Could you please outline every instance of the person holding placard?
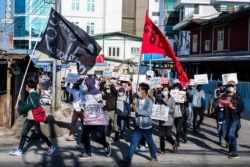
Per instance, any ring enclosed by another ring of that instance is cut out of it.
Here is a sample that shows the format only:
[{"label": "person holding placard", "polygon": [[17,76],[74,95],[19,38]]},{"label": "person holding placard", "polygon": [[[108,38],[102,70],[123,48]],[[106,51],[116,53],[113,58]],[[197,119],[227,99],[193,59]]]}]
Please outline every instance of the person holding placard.
[{"label": "person holding placard", "polygon": [[151,158],[149,162],[150,163],[152,164],[157,162],[156,149],[152,134],[152,120],[151,116],[152,112],[152,108],[153,102],[149,99],[148,95],[149,85],[145,83],[140,83],[139,86],[137,94],[138,98],[137,102],[133,107],[134,112],[135,110],[135,125],[133,133],[130,144],[129,150],[127,155],[125,159],[121,160],[121,162],[127,165],[131,164],[133,155],[140,140],[142,136],[145,137],[149,147],[150,153]]},{"label": "person holding placard", "polygon": [[[196,89],[194,89],[193,94],[193,98],[192,102],[193,108],[193,132],[196,133],[200,131],[200,126],[203,121],[204,117],[205,103],[205,92],[200,88],[203,86],[199,85],[195,85],[196,87]],[[199,120],[197,123],[197,117],[199,114]]]},{"label": "person holding placard", "polygon": [[240,122],[241,115],[244,110],[244,104],[242,98],[238,95],[236,93],[236,85],[235,81],[229,81],[226,86],[227,90],[225,94],[224,93],[218,101],[218,105],[223,109],[224,115],[223,131],[223,135],[224,139],[228,142],[229,146],[229,153],[228,158],[233,159],[238,158],[237,141],[237,135],[241,125]]},{"label": "person holding placard", "polygon": [[161,156],[165,154],[165,140],[166,140],[172,145],[173,151],[174,152],[176,152],[177,148],[175,140],[173,139],[172,132],[172,127],[174,124],[174,115],[173,117],[175,110],[175,102],[174,98],[170,95],[170,90],[171,90],[170,86],[166,85],[164,86],[163,87],[161,92],[162,96],[163,97],[159,100],[158,104],[163,105],[170,108],[169,109],[168,120],[166,121],[159,121],[159,131],[160,147],[160,151],[157,156]]}]

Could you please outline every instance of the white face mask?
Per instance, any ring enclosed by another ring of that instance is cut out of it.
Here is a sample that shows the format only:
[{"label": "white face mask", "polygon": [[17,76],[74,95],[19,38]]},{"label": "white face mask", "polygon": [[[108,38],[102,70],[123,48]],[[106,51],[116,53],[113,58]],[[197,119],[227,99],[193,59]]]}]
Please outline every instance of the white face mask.
[{"label": "white face mask", "polygon": [[123,92],[118,92],[119,97],[120,96],[123,96]]},{"label": "white face mask", "polygon": [[106,89],[107,94],[108,93],[111,93],[110,89]]},{"label": "white face mask", "polygon": [[234,90],[234,88],[233,87],[229,87],[227,88],[228,92],[233,92]]},{"label": "white face mask", "polygon": [[141,92],[137,92],[137,95],[140,99],[142,96]]},{"label": "white face mask", "polygon": [[160,93],[164,96],[167,96],[168,94],[168,92],[167,91],[163,91]]}]

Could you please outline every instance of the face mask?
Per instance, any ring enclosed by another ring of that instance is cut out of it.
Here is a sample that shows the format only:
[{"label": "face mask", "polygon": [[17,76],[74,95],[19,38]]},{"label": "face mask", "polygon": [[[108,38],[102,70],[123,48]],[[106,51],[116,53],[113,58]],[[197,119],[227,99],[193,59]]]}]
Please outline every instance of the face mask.
[{"label": "face mask", "polygon": [[167,96],[168,94],[168,92],[167,91],[163,91],[160,93],[164,96]]},{"label": "face mask", "polygon": [[123,92],[119,92],[118,95],[121,96],[123,95]]},{"label": "face mask", "polygon": [[108,93],[111,93],[110,89],[106,89],[107,94]]},{"label": "face mask", "polygon": [[233,87],[229,87],[227,88],[228,92],[233,92],[234,90],[234,88]]},{"label": "face mask", "polygon": [[142,96],[141,92],[137,92],[137,95],[140,99]]}]

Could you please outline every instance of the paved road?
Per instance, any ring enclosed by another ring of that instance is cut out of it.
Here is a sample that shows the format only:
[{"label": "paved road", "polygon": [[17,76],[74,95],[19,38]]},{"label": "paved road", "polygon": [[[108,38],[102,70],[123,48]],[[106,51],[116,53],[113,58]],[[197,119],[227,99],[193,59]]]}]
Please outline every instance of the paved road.
[{"label": "paved road", "polygon": [[[146,164],[149,158],[149,152],[148,150],[144,152],[136,151],[136,152],[133,158],[132,166],[136,166],[141,167],[145,166],[170,167],[220,167],[224,166],[231,167],[249,167],[250,161],[250,139],[249,141],[250,133],[249,129],[250,127],[250,121],[242,120],[242,128],[239,134],[238,145],[239,159],[227,159],[227,149],[221,147],[217,144],[218,140],[215,121],[216,120],[206,117],[201,128],[202,131],[198,134],[193,134],[189,128],[188,143],[184,144],[182,143],[176,153],[171,153],[171,145],[167,143],[166,146],[168,150],[165,155],[158,158],[157,164],[153,165]],[[14,166],[23,167],[60,167],[73,166],[78,167],[82,166],[91,167],[110,167],[123,166],[118,162],[122,157],[126,155],[128,149],[131,130],[128,129],[126,138],[112,144],[112,156],[107,158],[105,155],[103,147],[97,143],[92,142],[92,146],[93,159],[84,161],[77,158],[81,151],[75,148],[76,141],[65,141],[65,136],[51,139],[57,147],[56,152],[51,156],[45,155],[46,145],[41,141],[33,139],[32,140],[28,140],[25,147],[26,151],[22,156],[16,157],[8,155],[9,151],[18,145],[19,140],[12,136],[6,137],[0,137],[0,167],[10,167]],[[157,136],[157,130],[154,128],[154,138],[157,146],[159,149],[159,140]]]}]

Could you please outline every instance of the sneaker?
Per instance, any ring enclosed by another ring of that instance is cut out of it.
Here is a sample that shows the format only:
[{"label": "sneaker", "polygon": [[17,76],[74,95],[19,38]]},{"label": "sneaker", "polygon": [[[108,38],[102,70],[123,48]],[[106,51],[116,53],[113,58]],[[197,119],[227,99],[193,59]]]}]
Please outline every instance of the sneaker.
[{"label": "sneaker", "polygon": [[131,165],[131,162],[126,159],[121,159],[120,162],[121,163],[124,165],[129,166]]},{"label": "sneaker", "polygon": [[13,151],[8,152],[10,153],[8,154],[15,156],[19,156],[23,154],[23,153],[21,149],[17,149]]},{"label": "sneaker", "polygon": [[142,145],[140,145],[139,148],[139,150],[143,152],[144,151],[146,151],[146,147]]},{"label": "sneaker", "polygon": [[66,139],[65,137],[66,141],[74,141],[75,139],[74,135],[69,135],[71,136],[67,136]]},{"label": "sneaker", "polygon": [[47,155],[49,155],[53,154],[56,149],[57,148],[53,145],[49,146],[51,147],[48,147]]},{"label": "sneaker", "polygon": [[83,149],[84,148],[83,143],[82,145],[81,143],[74,146],[78,149]]},{"label": "sneaker", "polygon": [[235,159],[239,158],[238,154],[233,154],[228,157],[231,159]]},{"label": "sneaker", "polygon": [[78,158],[83,160],[87,160],[92,159],[92,157],[87,155],[86,153],[79,155],[79,157]]},{"label": "sneaker", "polygon": [[111,155],[111,147],[110,143],[109,143],[106,149],[106,157],[112,156]]}]

